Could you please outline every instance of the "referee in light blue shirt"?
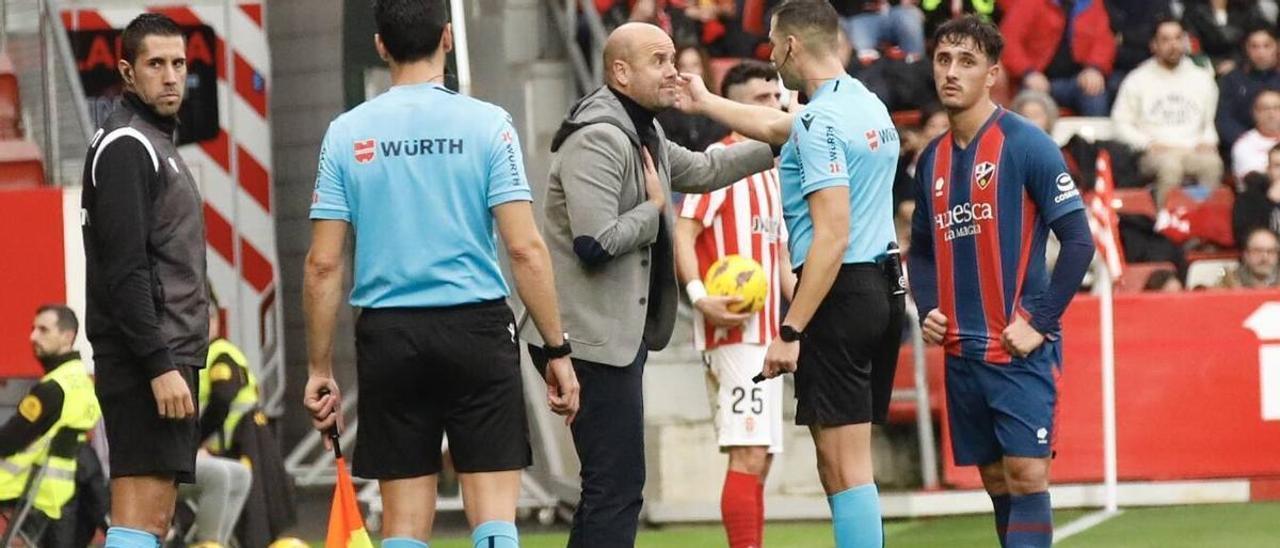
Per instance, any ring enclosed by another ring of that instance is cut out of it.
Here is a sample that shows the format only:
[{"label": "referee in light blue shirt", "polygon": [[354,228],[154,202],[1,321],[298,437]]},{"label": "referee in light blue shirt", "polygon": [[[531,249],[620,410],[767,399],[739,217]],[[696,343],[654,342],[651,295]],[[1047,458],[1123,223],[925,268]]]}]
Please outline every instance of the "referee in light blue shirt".
[{"label": "referee in light blue shirt", "polygon": [[771,58],[787,88],[804,91],[811,99],[798,116],[736,103],[709,94],[697,78],[690,78],[684,110],[709,115],[737,132],[782,147],[780,174],[784,217],[790,237],[790,249],[799,280],[790,309],[768,351],[763,376],[770,377],[789,371],[796,372],[797,424],[809,426],[815,442],[820,478],[830,501],[836,548],[879,548],[883,542],[880,506],[870,456],[870,423],[885,421],[897,359],[905,296],[892,217],[892,189],[900,141],[885,106],[859,82],[847,75],[837,54],[838,16],[826,0],[789,0],[774,9],[770,34]]},{"label": "referee in light blue shirt", "polygon": [[355,230],[354,284],[349,303],[361,310],[356,323],[359,431],[353,466],[355,475],[379,481],[384,510],[384,548],[425,547],[430,537],[443,434],[447,433],[476,545],[504,548],[519,546],[514,521],[522,468],[532,464],[513,315],[504,299],[510,294],[498,263],[494,224],[502,235],[519,292],[553,357],[546,371],[549,406],[571,421],[578,407],[578,386],[561,328],[548,252],[535,226],[519,141],[508,114],[498,107],[454,93],[442,85],[446,56],[454,43],[444,0],[379,0],[374,3],[377,51],[390,64],[393,88],[332,121],[323,141],[311,211],[313,234],[305,269],[304,296],[310,374],[303,401],[322,433],[340,424],[341,395],[332,370],[332,341],[343,276],[347,231]]}]

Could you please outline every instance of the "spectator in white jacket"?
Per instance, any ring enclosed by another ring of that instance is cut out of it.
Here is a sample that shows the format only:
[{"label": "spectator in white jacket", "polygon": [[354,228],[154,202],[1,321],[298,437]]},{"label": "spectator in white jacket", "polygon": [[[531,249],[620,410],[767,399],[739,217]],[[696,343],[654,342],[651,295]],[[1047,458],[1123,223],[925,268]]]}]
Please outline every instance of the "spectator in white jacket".
[{"label": "spectator in white jacket", "polygon": [[1186,177],[1193,177],[1202,186],[1212,189],[1221,183],[1224,167],[1217,150],[1218,138],[1214,123],[1218,91],[1212,72],[1197,66],[1185,55],[1186,34],[1180,22],[1175,19],[1162,19],[1150,44],[1154,57],[1133,70],[1122,83],[1112,113],[1119,138],[1141,153],[1139,166],[1144,175],[1155,175],[1157,204],[1162,206],[1169,191],[1179,186]]},{"label": "spectator in white jacket", "polygon": [[1270,150],[1280,143],[1280,90],[1267,89],[1259,93],[1253,103],[1254,128],[1243,134],[1232,146],[1232,169],[1238,183],[1242,182],[1245,176],[1251,172],[1266,173],[1268,166],[1268,161]]}]

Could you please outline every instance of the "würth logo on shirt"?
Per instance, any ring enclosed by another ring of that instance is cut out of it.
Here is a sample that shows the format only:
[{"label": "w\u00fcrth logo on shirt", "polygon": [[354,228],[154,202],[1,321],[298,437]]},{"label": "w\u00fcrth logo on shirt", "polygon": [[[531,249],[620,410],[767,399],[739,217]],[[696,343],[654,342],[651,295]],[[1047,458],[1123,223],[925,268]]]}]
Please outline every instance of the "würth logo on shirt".
[{"label": "w\u00fcrth logo on shirt", "polygon": [[879,148],[880,144],[879,133],[874,129],[868,129],[864,135],[870,150],[875,151]]},{"label": "w\u00fcrth logo on shirt", "polygon": [[354,157],[357,163],[362,164],[367,164],[373,161],[376,155],[376,147],[377,143],[376,139],[368,139],[364,140],[354,141],[353,147]]},{"label": "w\u00fcrth logo on shirt", "polygon": [[995,165],[991,162],[983,162],[974,167],[974,180],[979,189],[984,190],[990,185],[995,171]]}]

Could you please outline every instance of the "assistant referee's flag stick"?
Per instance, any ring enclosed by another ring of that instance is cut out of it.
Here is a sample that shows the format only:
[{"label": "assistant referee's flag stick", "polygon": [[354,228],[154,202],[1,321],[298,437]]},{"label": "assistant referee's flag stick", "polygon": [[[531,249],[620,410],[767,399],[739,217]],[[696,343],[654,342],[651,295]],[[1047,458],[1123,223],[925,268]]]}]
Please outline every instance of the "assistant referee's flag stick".
[{"label": "assistant referee's flag stick", "polygon": [[369,536],[364,526],[362,518],[357,502],[353,481],[340,448],[340,438],[336,424],[325,433],[331,441],[337,469],[337,479],[334,492],[325,544],[326,548],[374,548]]}]

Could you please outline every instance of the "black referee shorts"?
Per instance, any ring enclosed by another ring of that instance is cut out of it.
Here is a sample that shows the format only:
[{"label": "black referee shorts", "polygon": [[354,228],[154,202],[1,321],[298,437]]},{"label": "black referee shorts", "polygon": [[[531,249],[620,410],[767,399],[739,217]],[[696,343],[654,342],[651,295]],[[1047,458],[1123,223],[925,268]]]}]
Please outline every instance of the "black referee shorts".
[{"label": "black referee shorts", "polygon": [[[97,395],[102,411],[107,440],[111,478],[134,476],[172,476],[180,483],[194,483],[195,462],[199,441],[198,419],[196,415],[180,420],[161,418],[149,380],[136,374],[138,366],[125,357],[95,355],[95,370],[98,376]],[[194,403],[198,393],[197,380],[199,368],[178,364],[177,369],[186,381]]]},{"label": "black referee shorts", "polygon": [[513,313],[503,300],[443,308],[388,308],[363,310],[355,323],[359,396],[358,407],[359,426],[352,473],[368,479],[399,479],[435,474],[441,470],[441,436],[447,432],[454,469],[465,473],[518,470],[532,463]]},{"label": "black referee shorts", "polygon": [[873,422],[880,424],[886,420],[897,361],[905,309],[904,295],[891,295],[892,287],[881,265],[868,263],[843,264],[833,285],[804,331],[795,378],[797,403],[796,424],[830,426]]}]

